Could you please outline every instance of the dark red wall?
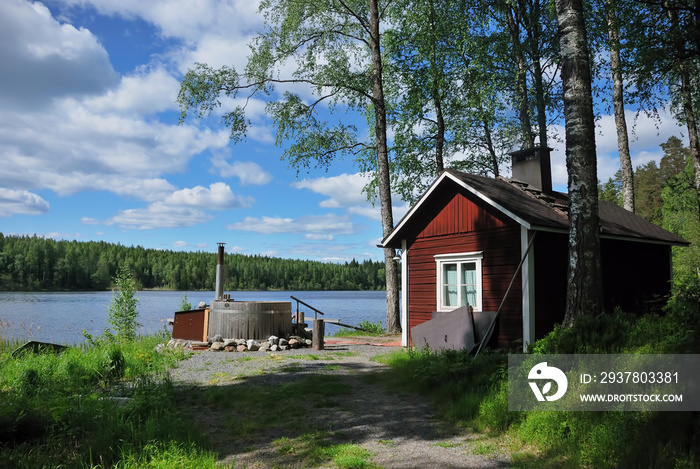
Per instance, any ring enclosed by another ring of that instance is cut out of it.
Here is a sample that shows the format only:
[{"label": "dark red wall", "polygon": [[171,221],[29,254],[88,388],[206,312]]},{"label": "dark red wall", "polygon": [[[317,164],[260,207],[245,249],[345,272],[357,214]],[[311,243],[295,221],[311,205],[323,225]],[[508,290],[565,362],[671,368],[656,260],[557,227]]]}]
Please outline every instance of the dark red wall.
[{"label": "dark red wall", "polygon": [[[606,312],[611,312],[618,307],[626,312],[639,314],[651,311],[657,303],[656,299],[664,297],[670,293],[671,281],[670,247],[665,245],[602,238],[601,243],[601,260],[604,306]],[[568,234],[539,232],[535,241],[536,339],[541,338],[553,329],[555,323],[561,323],[564,317],[566,301],[568,250]]]},{"label": "dark red wall", "polygon": [[[436,308],[436,268],[434,255],[483,251],[483,302],[485,311],[496,311],[515,272],[521,256],[520,225],[466,191],[455,187],[454,191],[444,190],[424,201],[421,211],[414,214],[408,229],[409,299],[409,329],[430,319]],[[652,299],[670,293],[670,246],[619,240],[601,239],[603,293],[606,312],[620,306],[624,311],[639,313],[649,311]],[[562,321],[565,312],[568,256],[568,233],[538,232],[533,248],[535,255],[535,333],[538,340],[552,330],[555,324]],[[522,339],[522,308],[521,275],[519,272],[500,315],[491,345],[505,348]]]},{"label": "dark red wall", "polygon": [[[409,271],[409,329],[430,319],[437,308],[436,289],[437,276],[434,255],[483,251],[482,267],[483,299],[483,310],[496,312],[520,260],[520,226],[516,223],[479,200],[472,201],[459,192],[433,204],[417,218],[425,221],[414,241],[408,245]],[[502,312],[491,344],[505,347],[522,337],[521,278],[518,274]]]}]

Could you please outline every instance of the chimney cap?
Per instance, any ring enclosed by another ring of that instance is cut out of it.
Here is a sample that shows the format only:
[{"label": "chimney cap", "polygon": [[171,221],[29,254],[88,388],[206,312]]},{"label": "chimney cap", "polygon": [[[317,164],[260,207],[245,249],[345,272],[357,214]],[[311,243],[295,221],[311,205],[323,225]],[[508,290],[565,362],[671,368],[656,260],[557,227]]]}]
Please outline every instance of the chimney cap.
[{"label": "chimney cap", "polygon": [[527,148],[510,152],[507,154],[515,158],[516,158],[528,155],[544,149],[548,150],[550,153],[554,149],[550,147],[543,147],[536,145],[533,147]]}]

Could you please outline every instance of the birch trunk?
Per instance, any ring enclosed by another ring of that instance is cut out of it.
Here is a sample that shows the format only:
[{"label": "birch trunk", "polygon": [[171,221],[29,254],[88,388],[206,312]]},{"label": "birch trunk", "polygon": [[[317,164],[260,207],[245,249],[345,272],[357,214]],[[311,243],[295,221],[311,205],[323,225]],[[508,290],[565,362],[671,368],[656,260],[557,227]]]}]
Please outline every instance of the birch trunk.
[{"label": "birch trunk", "polygon": [[520,39],[520,31],[513,7],[506,5],[506,17],[508,25],[513,55],[516,65],[516,99],[518,100],[519,116],[523,141],[523,148],[534,148],[534,139],[532,133],[532,126],[530,121],[528,95],[527,76],[527,69]]},{"label": "birch trunk", "polygon": [[[386,130],[386,110],[382,77],[382,66],[378,4],[377,0],[370,0],[370,46],[372,62],[372,91],[375,116],[376,147],[377,155],[377,175],[383,233],[383,237],[388,236],[393,228],[393,221],[387,141]],[[386,318],[386,333],[395,333],[401,331],[400,321],[399,298],[398,267],[395,259],[395,250],[391,248],[384,248],[386,276],[387,309]]]},{"label": "birch trunk", "polygon": [[622,178],[622,185],[623,207],[630,212],[635,212],[634,187],[634,175],[629,148],[629,144],[624,104],[623,80],[620,53],[619,27],[615,12],[615,0],[607,0],[605,5],[610,51],[610,56],[613,84],[613,95],[614,113]]},{"label": "birch trunk", "polygon": [[[668,1],[664,6],[671,22],[672,32],[676,38],[675,43],[676,52],[680,55],[679,73],[681,80],[681,92],[684,116],[688,133],[689,143],[691,156],[694,172],[694,184],[699,204],[698,218],[700,219],[700,144],[693,106],[693,94],[691,88],[690,72],[687,63],[687,53],[684,42],[680,39],[680,26],[677,12],[669,6]],[[696,42],[700,47],[700,38]]]},{"label": "birch trunk", "polygon": [[570,230],[569,239],[569,260],[567,276],[567,303],[563,325],[570,328],[576,318],[586,314],[598,315],[602,310],[602,293],[596,163],[595,132],[591,85],[591,76],[582,0],[556,0],[555,4],[560,37],[566,130],[566,155],[570,204],[569,215]]}]

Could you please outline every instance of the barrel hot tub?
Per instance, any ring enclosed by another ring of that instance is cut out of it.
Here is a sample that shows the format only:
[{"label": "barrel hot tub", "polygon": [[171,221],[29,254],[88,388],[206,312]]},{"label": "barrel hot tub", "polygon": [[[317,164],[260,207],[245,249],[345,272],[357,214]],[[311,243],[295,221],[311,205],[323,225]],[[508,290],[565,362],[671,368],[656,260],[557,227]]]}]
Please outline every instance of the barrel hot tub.
[{"label": "barrel hot tub", "polygon": [[208,336],[212,337],[218,334],[224,338],[239,339],[253,339],[260,340],[267,339],[272,335],[283,337],[292,333],[292,307],[291,302],[275,301],[248,301],[216,300],[211,303],[208,324]]}]

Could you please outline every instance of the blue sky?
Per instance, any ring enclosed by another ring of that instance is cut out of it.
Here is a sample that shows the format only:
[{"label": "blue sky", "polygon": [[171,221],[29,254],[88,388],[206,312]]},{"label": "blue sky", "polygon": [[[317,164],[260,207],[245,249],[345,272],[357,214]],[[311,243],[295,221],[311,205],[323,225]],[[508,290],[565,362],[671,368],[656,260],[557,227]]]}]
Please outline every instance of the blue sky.
[{"label": "blue sky", "polygon": [[[216,242],[226,242],[229,252],[330,261],[384,258],[377,246],[382,234],[378,206],[373,207],[362,192],[365,180],[350,161],[339,161],[328,170],[297,173],[280,159],[283,150],[274,145],[274,130],[263,114],[264,103],[255,99],[248,107],[254,126],[245,143],[233,145],[216,117],[178,125],[179,112],[175,101],[182,76],[196,62],[244,67],[250,40],[263,25],[254,0],[52,0],[41,3],[24,0],[1,0],[0,9],[0,231],[6,234],[31,234],[59,239],[96,240],[160,249],[216,251]],[[683,130],[664,112],[660,123],[643,118],[637,121],[631,148],[634,166],[661,159],[660,144]],[[612,115],[599,118],[599,179],[607,180],[619,167]],[[554,188],[566,191],[566,174],[563,143],[556,143],[553,155]],[[395,199],[395,221],[408,209]]]}]

